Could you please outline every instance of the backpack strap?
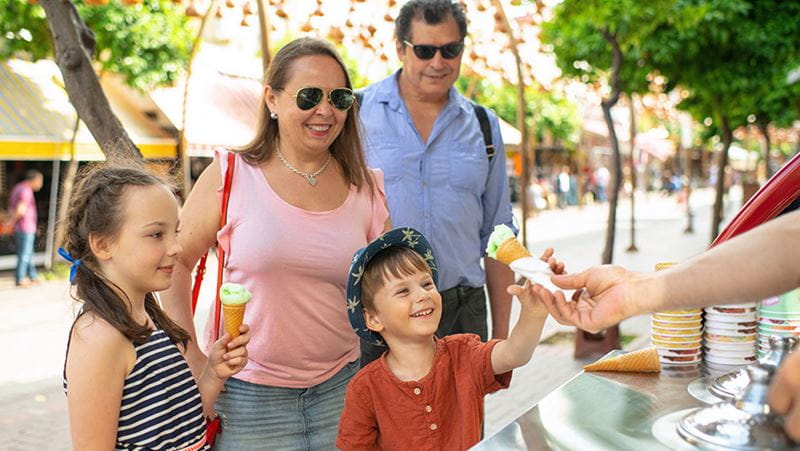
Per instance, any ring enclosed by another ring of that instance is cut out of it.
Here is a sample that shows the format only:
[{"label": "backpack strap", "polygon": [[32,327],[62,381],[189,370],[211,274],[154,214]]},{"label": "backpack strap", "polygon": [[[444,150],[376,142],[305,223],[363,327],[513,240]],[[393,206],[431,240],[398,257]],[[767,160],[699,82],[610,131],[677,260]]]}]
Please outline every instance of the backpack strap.
[{"label": "backpack strap", "polygon": [[491,127],[489,121],[488,114],[484,106],[471,101],[470,102],[474,110],[479,123],[484,140],[487,157],[491,163],[491,161],[495,154],[495,150],[492,139]]},{"label": "backpack strap", "polygon": [[354,95],[357,101],[359,108],[361,107],[364,95],[363,91],[359,90],[360,91],[354,91]]}]

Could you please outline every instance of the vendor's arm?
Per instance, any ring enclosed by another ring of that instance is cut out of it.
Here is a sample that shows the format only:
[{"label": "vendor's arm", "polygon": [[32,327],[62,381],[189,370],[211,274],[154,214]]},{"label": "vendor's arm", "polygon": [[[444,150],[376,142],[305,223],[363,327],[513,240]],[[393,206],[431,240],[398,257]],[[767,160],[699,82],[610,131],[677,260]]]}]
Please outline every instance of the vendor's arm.
[{"label": "vendor's arm", "polygon": [[130,341],[106,321],[84,314],[77,320],[72,332],[65,371],[68,385],[67,398],[72,448],[79,450],[104,450],[114,449],[124,383],[125,379],[135,363],[136,359],[135,351]]},{"label": "vendor's arm", "polygon": [[191,340],[187,345],[185,356],[195,377],[199,377],[206,363],[206,359],[199,347],[191,307],[192,272],[199,259],[215,244],[220,220],[220,204],[216,191],[221,185],[220,166],[216,158],[204,171],[191,191],[180,215],[181,230],[178,236],[182,249],[172,275],[172,286],[161,294],[162,306],[172,320],[176,321],[179,325],[190,333]]},{"label": "vendor's arm", "polygon": [[567,303],[561,292],[552,293],[538,284],[534,289],[557,321],[589,331],[601,330],[633,315],[664,309],[679,309],[756,301],[800,287],[800,267],[796,264],[800,256],[800,210],[781,216],[719,245],[686,262],[658,272],[646,274],[636,273],[617,266],[598,266],[570,276],[555,276],[551,279],[556,285],[570,289],[585,288],[579,301]]}]

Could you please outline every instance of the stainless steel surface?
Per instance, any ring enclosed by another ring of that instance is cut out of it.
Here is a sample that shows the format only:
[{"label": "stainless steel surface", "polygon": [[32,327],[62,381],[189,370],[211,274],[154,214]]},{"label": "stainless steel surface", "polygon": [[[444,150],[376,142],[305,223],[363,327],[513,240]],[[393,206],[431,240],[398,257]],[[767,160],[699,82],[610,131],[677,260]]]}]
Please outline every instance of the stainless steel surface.
[{"label": "stainless steel surface", "polygon": [[720,398],[711,393],[711,379],[707,376],[702,376],[690,382],[687,387],[687,391],[696,399],[707,404],[712,404],[720,402]]},{"label": "stainless steel surface", "polygon": [[675,411],[704,405],[688,394],[687,385],[695,376],[673,378],[657,374],[631,373],[581,373],[561,387],[551,393],[514,421],[480,443],[473,450],[591,450],[602,449],[625,450],[669,450],[652,435],[653,424],[658,418]]},{"label": "stainless steel surface", "polygon": [[721,447],[740,450],[787,449],[793,445],[783,431],[783,418],[771,413],[767,403],[767,395],[774,368],[760,365],[749,365],[747,372],[750,382],[742,393],[738,394],[734,401],[720,403],[693,411],[678,422],[677,433],[689,443],[702,447]]},{"label": "stainless steel surface", "polygon": [[[732,400],[747,387],[750,381],[746,367],[714,378],[708,388],[708,391],[713,395],[723,400]],[[793,336],[785,337],[771,336],[769,340],[769,351],[759,362],[761,365],[777,369],[785,358],[787,357],[798,343],[798,338]]]}]

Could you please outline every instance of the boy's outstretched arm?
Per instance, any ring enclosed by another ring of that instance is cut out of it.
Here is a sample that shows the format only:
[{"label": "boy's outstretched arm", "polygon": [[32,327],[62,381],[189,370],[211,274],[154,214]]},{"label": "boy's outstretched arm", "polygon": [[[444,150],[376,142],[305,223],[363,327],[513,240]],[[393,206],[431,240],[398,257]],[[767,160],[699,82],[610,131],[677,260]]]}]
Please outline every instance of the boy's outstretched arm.
[{"label": "boy's outstretched arm", "polygon": [[[498,343],[492,350],[492,366],[495,374],[502,374],[525,364],[529,361],[540,338],[548,312],[532,288],[533,284],[526,280],[523,286],[515,285],[508,286],[508,292],[519,299],[521,306],[520,317],[511,332],[508,339]],[[552,257],[554,251],[549,247],[540,258],[549,264],[552,272],[556,274],[562,274],[565,266]]]}]

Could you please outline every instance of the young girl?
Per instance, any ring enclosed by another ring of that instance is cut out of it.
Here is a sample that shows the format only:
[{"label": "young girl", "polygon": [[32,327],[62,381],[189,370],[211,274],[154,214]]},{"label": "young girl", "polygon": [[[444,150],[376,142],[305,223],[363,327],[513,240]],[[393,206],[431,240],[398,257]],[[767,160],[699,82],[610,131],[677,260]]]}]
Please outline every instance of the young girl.
[{"label": "young girl", "polygon": [[208,449],[203,411],[213,412],[213,404],[226,379],[241,370],[247,360],[248,326],[241,326],[242,335],[232,341],[227,333],[214,344],[201,376],[195,381],[182,355],[190,336],[162,312],[154,293],[170,287],[172,269],[181,250],[177,240],[178,226],[178,202],[164,181],[138,168],[128,167],[100,166],[85,174],[75,191],[66,224],[66,243],[59,253],[72,264],[69,281],[75,286],[73,297],[84,304],[71,329],[64,371],[64,385],[67,395],[73,449],[167,449],[189,450]]}]

